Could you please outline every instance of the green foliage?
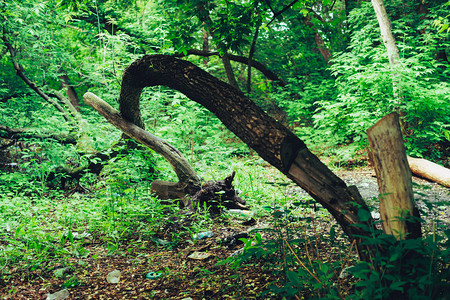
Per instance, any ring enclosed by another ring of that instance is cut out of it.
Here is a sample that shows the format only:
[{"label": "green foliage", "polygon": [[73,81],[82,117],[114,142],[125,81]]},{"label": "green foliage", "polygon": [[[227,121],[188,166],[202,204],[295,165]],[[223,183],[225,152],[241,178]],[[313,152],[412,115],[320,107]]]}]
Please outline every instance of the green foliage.
[{"label": "green foliage", "polygon": [[[361,8],[353,10],[349,20],[352,25],[353,32],[348,51],[340,53],[334,57],[331,69],[336,79],[336,88],[339,94],[335,100],[327,99],[316,102],[318,109],[314,117],[315,128],[319,130],[319,135],[333,136],[332,142],[337,143],[355,142],[362,146],[366,145],[365,131],[384,115],[395,110],[400,110],[405,116],[404,121],[408,152],[416,156],[431,155],[439,158],[439,153],[430,151],[430,146],[440,142],[448,141],[448,129],[450,110],[450,87],[448,83],[448,62],[436,60],[435,56],[449,47],[449,40],[431,28],[429,19],[420,19],[415,15],[402,15],[393,20],[393,27],[400,53],[401,61],[398,67],[392,68],[389,64],[384,46],[379,40],[379,30],[371,4],[363,4]],[[401,98],[395,99],[393,85],[397,88]],[[418,30],[425,30],[427,34],[418,34]],[[393,16],[397,7],[392,6]],[[436,11],[439,6],[435,6],[432,10]]]},{"label": "green foliage", "polygon": [[450,286],[448,279],[450,275],[448,269],[450,258],[448,250],[450,231],[446,230],[443,235],[434,234],[421,239],[410,239],[397,241],[392,235],[378,234],[373,238],[362,243],[375,243],[379,246],[381,251],[377,252],[371,263],[361,262],[348,271],[359,280],[356,284],[355,294],[349,299],[359,299],[363,298],[378,299],[404,298],[411,299],[446,299],[446,294]]}]

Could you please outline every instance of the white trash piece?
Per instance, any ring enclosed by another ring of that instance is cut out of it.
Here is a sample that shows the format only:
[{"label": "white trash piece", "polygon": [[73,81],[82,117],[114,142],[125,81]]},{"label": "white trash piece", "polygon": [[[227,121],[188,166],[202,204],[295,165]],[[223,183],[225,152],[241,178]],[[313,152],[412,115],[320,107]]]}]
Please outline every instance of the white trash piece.
[{"label": "white trash piece", "polygon": [[108,273],[107,277],[107,281],[110,283],[115,283],[113,284],[119,283],[120,279],[121,272],[119,270],[115,270]]},{"label": "white trash piece", "polygon": [[52,294],[47,294],[47,296],[46,300],[63,300],[69,297],[69,291],[66,289],[62,289],[64,290],[61,290]]}]

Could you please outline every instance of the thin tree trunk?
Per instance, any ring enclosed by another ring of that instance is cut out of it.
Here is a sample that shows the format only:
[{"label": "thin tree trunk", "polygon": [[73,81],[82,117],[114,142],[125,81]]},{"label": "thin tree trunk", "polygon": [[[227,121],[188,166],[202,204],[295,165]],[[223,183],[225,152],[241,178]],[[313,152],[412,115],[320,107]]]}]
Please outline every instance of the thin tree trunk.
[{"label": "thin tree trunk", "polygon": [[255,31],[251,46],[249,53],[248,60],[247,80],[247,92],[250,93],[251,91],[251,80],[252,82],[251,76],[252,62],[253,56],[255,52],[256,44],[259,32],[259,26],[257,26],[255,30]]},{"label": "thin tree trunk", "polygon": [[69,77],[65,74],[59,76],[60,80],[63,87],[66,88],[67,97],[72,105],[78,112],[80,111],[79,107],[80,105],[79,101],[78,96],[74,88],[74,87],[69,84]]},{"label": "thin tree trunk", "polygon": [[236,81],[232,67],[230,61],[229,55],[226,51],[222,56],[222,60],[227,77],[229,84],[239,90],[239,87]]},{"label": "thin tree trunk", "polygon": [[[209,35],[208,30],[205,28],[207,24],[203,23],[204,26],[202,28],[203,37],[203,41],[202,50],[205,52],[209,52]],[[206,68],[210,59],[208,57],[204,57],[203,63]]]},{"label": "thin tree trunk", "polygon": [[331,64],[330,63],[330,60],[332,56],[330,51],[329,50],[326,46],[324,41],[312,22],[311,21],[310,17],[304,17],[303,20],[306,25],[311,28],[311,29],[314,33],[314,38],[316,45],[316,46],[327,65]]},{"label": "thin tree trunk", "polygon": [[[273,119],[239,91],[216,78],[189,62],[162,55],[145,56],[134,62],[125,70],[122,82],[121,96],[119,100],[121,107],[125,107],[124,103],[135,103],[140,115],[139,102],[140,93],[144,87],[163,85],[178,90],[192,100],[197,102],[215,114],[223,123],[227,127],[258,153],[261,157],[280,170],[305,190],[331,213],[351,239],[359,241],[361,236],[370,236],[373,227],[370,216],[367,221],[361,221],[358,213],[360,209],[368,211],[368,208],[355,187],[349,187],[333,173],[314,155],[309,151],[304,143],[288,129]],[[373,246],[360,244],[358,249],[361,259],[369,260]],[[122,97],[132,97],[135,99],[126,99]]]},{"label": "thin tree trunk", "polygon": [[402,97],[401,90],[399,86],[400,78],[395,69],[399,65],[400,61],[399,52],[392,31],[391,22],[388,16],[384,5],[383,0],[372,0],[372,4],[374,8],[380,28],[382,39],[385,46],[386,46],[388,58],[391,66],[393,70],[393,86],[394,98],[398,100],[397,107],[402,103]]}]

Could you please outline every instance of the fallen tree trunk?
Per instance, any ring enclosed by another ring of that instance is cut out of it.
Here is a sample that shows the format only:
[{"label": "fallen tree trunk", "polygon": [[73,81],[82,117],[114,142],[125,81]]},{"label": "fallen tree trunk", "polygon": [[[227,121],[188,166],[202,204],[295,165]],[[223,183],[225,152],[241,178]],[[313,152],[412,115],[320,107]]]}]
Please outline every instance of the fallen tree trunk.
[{"label": "fallen tree trunk", "polygon": [[442,166],[427,160],[423,159],[415,158],[408,156],[407,159],[412,172],[414,174],[418,176],[429,180],[437,183],[446,187],[450,187],[450,169],[446,168]]},{"label": "fallen tree trunk", "polygon": [[34,128],[11,128],[0,124],[0,131],[6,132],[6,136],[4,138],[12,139],[25,138],[48,139],[49,138],[54,139],[58,141],[63,144],[76,144],[78,140],[75,134],[62,133],[58,133],[47,130],[40,129]]},{"label": "fallen tree trunk", "polygon": [[[236,89],[223,82],[189,62],[164,55],[153,55],[143,57],[130,65],[124,72],[119,102],[122,116],[133,123],[142,122],[139,105],[140,97],[143,88],[151,86],[163,85],[178,90],[192,100],[197,102],[215,114],[225,125],[263,158],[278,169],[304,189],[331,213],[351,240],[356,240],[359,246],[358,251],[361,259],[369,261],[373,246],[359,244],[361,236],[370,236],[374,226],[367,206],[355,187],[347,185],[321,162],[316,156],[309,151],[304,143],[288,129],[269,116],[253,102]],[[360,218],[360,210],[366,211],[364,220]],[[93,97],[88,93],[88,99]]]}]

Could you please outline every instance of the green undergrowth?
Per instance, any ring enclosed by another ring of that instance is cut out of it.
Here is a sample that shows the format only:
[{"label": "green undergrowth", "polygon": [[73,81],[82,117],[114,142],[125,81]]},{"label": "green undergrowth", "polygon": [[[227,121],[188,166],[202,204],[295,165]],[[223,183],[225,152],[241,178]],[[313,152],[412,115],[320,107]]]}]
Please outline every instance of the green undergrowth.
[{"label": "green undergrowth", "polygon": [[[279,297],[290,299],[297,297],[325,299],[348,299],[387,297],[411,289],[411,299],[425,299],[418,296],[439,298],[448,284],[449,255],[445,224],[439,221],[440,215],[433,213],[433,204],[428,207],[434,227],[427,227],[425,239],[399,243],[380,233],[374,233],[374,238],[365,242],[383,244],[387,251],[378,253],[371,263],[358,262],[354,243],[350,244],[329,213],[309,197],[296,193],[293,184],[281,173],[256,156],[230,156],[225,159],[209,161],[201,160],[194,161],[193,165],[205,181],[222,179],[236,171],[234,184],[241,198],[246,201],[259,225],[250,230],[250,237],[242,240],[244,247],[241,253],[219,263],[236,268],[257,266],[269,272],[277,279],[267,286],[261,297]],[[26,170],[1,174],[3,192],[0,198],[0,278],[4,280],[16,275],[32,280],[36,269],[50,269],[56,265],[63,265],[75,259],[82,265],[84,259],[96,259],[99,255],[132,257],[149,243],[163,239],[169,242],[168,247],[177,247],[197,233],[215,228],[223,222],[241,222],[230,215],[214,219],[202,208],[175,231],[165,230],[172,220],[183,215],[176,203],[169,205],[150,195],[150,183],[157,174],[149,172],[157,165],[158,179],[175,180],[168,167],[147,152],[137,151],[123,157],[118,157],[108,164],[99,179],[87,174],[64,190],[45,183],[45,160],[32,160],[28,165],[37,170],[42,167],[41,176],[35,176],[31,182]],[[80,284],[68,278],[66,288]],[[421,259],[406,260],[412,253]]]},{"label": "green undergrowth", "polygon": [[[180,209],[176,203],[169,205],[152,196],[150,190],[151,179],[143,170],[148,168],[142,160],[134,160],[131,155],[126,158],[118,158],[105,168],[102,180],[98,180],[89,175],[84,176],[80,181],[69,186],[70,190],[60,190],[45,183],[45,176],[35,178],[31,182],[26,170],[1,174],[2,192],[0,200],[0,270],[4,277],[10,276],[20,268],[25,275],[35,269],[48,264],[61,264],[66,260],[76,258],[83,259],[95,255],[91,252],[93,247],[102,247],[109,255],[126,254],[128,249],[134,248],[156,237],[167,224],[171,222],[169,218],[180,216]],[[240,191],[240,195],[257,214],[264,215],[263,210],[257,209],[264,203],[274,203],[288,201],[284,195],[286,179],[282,179],[282,175],[275,173],[264,163],[258,159],[232,159],[226,164],[211,165],[201,170],[205,180],[222,180],[234,170],[237,172],[234,183]],[[169,238],[174,243],[191,235],[212,228],[213,220],[207,212],[196,214],[188,225],[181,228]]]},{"label": "green undergrowth", "polygon": [[[311,209],[309,201],[293,202],[290,206],[264,207],[270,214],[268,226],[252,230],[252,237],[240,239],[245,244],[239,255],[230,257],[218,263],[238,269],[244,267],[262,265],[278,277],[261,296],[277,295],[283,299],[448,299],[446,294],[450,286],[449,278],[450,253],[448,249],[450,230],[445,225],[425,234],[424,238],[402,240],[398,241],[391,235],[386,235],[380,230],[375,230],[370,238],[363,237],[362,245],[377,245],[370,262],[358,261],[354,242],[350,245],[344,235],[326,212],[320,214],[321,209]],[[361,219],[368,218],[361,211]]]}]

